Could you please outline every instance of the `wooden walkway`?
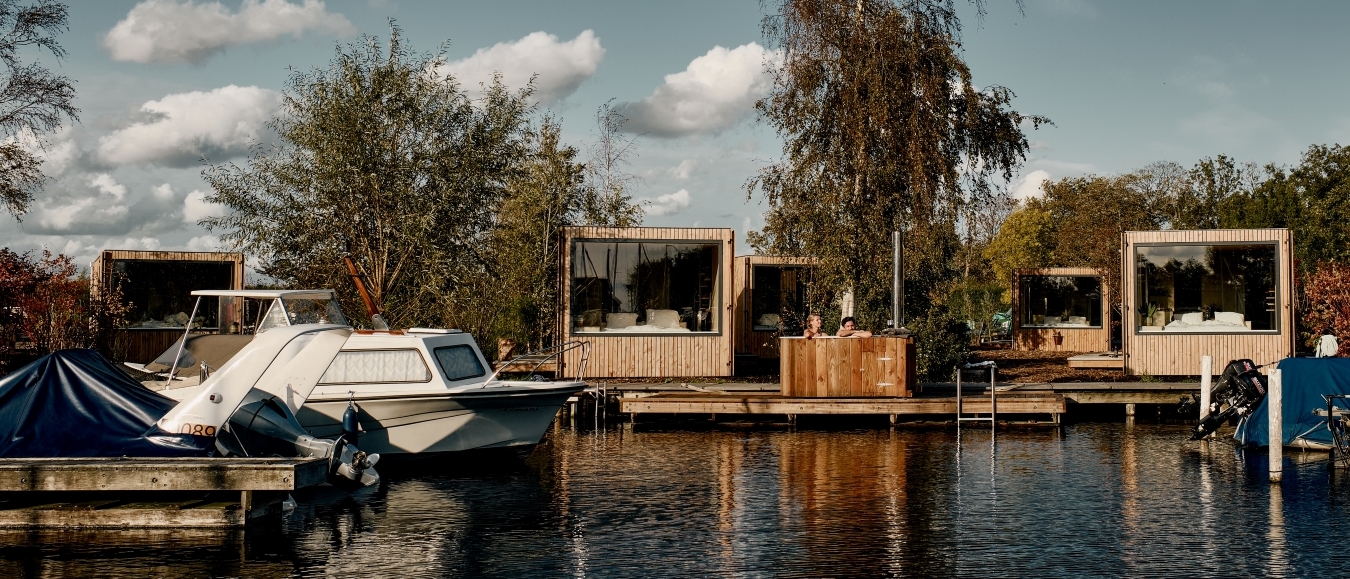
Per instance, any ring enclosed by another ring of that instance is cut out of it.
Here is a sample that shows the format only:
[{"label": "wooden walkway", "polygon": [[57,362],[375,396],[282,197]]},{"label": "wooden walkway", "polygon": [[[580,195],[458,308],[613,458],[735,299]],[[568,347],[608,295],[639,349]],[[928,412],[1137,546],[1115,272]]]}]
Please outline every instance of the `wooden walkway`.
[{"label": "wooden walkway", "polygon": [[325,482],[328,462],[324,459],[222,458],[133,459],[127,458],[53,458],[49,459],[0,459],[0,528],[64,527],[69,528],[131,527],[237,527],[262,518],[280,514],[287,492]]},{"label": "wooden walkway", "polygon": [[[791,418],[800,415],[869,415],[954,417],[957,399],[953,396],[918,396],[911,398],[813,398],[787,397],[770,393],[731,393],[713,394],[697,392],[668,392],[640,397],[620,398],[620,412],[632,415],[648,414],[785,415]],[[1001,415],[1048,415],[1055,419],[1067,411],[1065,396],[1053,393],[1020,394],[999,392],[996,411]],[[962,411],[967,414],[988,414],[992,411],[989,396],[962,396]]]}]

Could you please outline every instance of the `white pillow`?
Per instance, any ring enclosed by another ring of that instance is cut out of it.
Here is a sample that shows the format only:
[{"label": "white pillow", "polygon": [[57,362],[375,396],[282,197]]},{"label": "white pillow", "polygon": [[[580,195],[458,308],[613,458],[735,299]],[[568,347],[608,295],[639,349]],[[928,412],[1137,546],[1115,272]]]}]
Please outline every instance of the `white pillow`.
[{"label": "white pillow", "polygon": [[1044,319],[1044,325],[1050,326],[1052,325],[1056,325],[1060,323],[1060,317],[1056,316],[1046,316]]},{"label": "white pillow", "polygon": [[625,328],[637,325],[637,313],[611,313],[606,315],[606,328]]},{"label": "white pillow", "polygon": [[667,310],[647,309],[647,324],[658,328],[673,329],[681,327],[680,324],[679,313],[674,310]]},{"label": "white pillow", "polygon": [[760,326],[777,326],[780,322],[780,314],[766,313],[761,316],[756,322],[755,325]]},{"label": "white pillow", "polygon": [[1215,312],[1214,319],[1219,322],[1228,325],[1240,326],[1244,324],[1244,318],[1243,314],[1236,312]]},{"label": "white pillow", "polygon": [[1087,325],[1087,318],[1084,316],[1070,316],[1068,319],[1068,323],[1072,325]]},{"label": "white pillow", "polygon": [[1182,314],[1181,321],[1189,325],[1199,325],[1204,321],[1202,312],[1192,312]]}]

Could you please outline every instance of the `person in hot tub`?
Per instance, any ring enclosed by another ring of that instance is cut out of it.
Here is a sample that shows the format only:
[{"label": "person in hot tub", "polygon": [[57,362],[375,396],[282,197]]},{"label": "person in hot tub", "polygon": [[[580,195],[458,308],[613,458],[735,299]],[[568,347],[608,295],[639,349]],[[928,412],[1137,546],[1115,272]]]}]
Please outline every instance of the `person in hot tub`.
[{"label": "person in hot tub", "polygon": [[807,322],[807,327],[802,335],[807,339],[810,339],[827,335],[822,330],[823,321],[819,314],[809,314]]},{"label": "person in hot tub", "polygon": [[856,329],[856,321],[854,317],[850,316],[842,319],[840,328],[836,334],[839,337],[864,337],[862,338],[872,337],[872,333],[865,330]]}]

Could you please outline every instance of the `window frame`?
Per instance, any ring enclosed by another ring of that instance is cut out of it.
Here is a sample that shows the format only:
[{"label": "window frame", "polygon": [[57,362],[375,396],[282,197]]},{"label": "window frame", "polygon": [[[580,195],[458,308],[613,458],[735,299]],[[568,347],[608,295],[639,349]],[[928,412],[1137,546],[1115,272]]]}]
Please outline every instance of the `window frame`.
[{"label": "window frame", "polygon": [[420,349],[415,348],[381,348],[340,350],[324,373],[325,376],[327,372],[336,361],[337,357],[345,353],[358,352],[369,352],[410,351],[416,353],[426,372],[427,379],[423,380],[386,381],[372,382],[323,382],[323,375],[321,375],[315,386],[330,386],[364,384],[423,384],[431,382],[434,376],[427,364],[425,357]]},{"label": "window frame", "polygon": [[[727,254],[725,250],[726,240],[720,239],[608,238],[576,237],[570,239],[566,277],[567,293],[566,297],[567,315],[563,321],[569,336],[602,337],[661,337],[676,338],[699,337],[716,337],[724,335],[730,322],[724,299],[725,285],[727,281]],[[581,243],[701,245],[710,245],[715,247],[717,262],[715,270],[714,301],[709,308],[717,312],[717,329],[712,331],[662,332],[628,332],[580,331],[572,322],[572,318],[575,314],[573,296],[576,288],[572,271],[577,255],[577,246]]]},{"label": "window frame", "polygon": [[[1132,271],[1133,287],[1129,289],[1131,308],[1129,312],[1121,312],[1131,318],[1132,334],[1136,336],[1272,336],[1283,335],[1283,318],[1280,307],[1283,295],[1281,286],[1285,276],[1285,257],[1281,251],[1281,241],[1268,240],[1210,242],[1204,241],[1170,242],[1140,242],[1131,244],[1130,267]],[[1237,247],[1268,246],[1273,249],[1273,274],[1274,310],[1273,330],[1221,331],[1141,331],[1143,326],[1137,322],[1137,309],[1140,304],[1138,291],[1141,280],[1138,258],[1139,248],[1156,247],[1178,247],[1180,246],[1219,247]]]},{"label": "window frame", "polygon": [[[479,355],[477,348],[467,344],[447,344],[432,348],[430,352],[432,356],[437,362],[437,366],[441,373],[440,376],[448,383],[453,383],[483,377],[487,375],[487,370],[490,364],[485,364],[485,360]],[[458,378],[451,378],[444,366],[437,352],[443,349],[451,349],[453,348],[463,348],[469,350],[473,357],[480,367],[481,372],[476,375],[466,376]]]},{"label": "window frame", "polygon": [[[808,285],[808,282],[801,281],[803,277],[809,277],[814,273],[812,265],[793,263],[748,263],[749,271],[748,281],[749,303],[747,314],[751,332],[770,333],[781,331],[779,327],[774,327],[762,326],[755,323],[757,319],[754,313],[759,301],[757,296],[756,271],[760,268],[770,268],[778,270],[781,279],[782,272],[787,269],[798,269],[798,285]],[[803,294],[801,309],[798,313],[803,321],[810,315],[809,299]],[[780,280],[779,298],[781,304],[783,290]]]},{"label": "window frame", "polygon": [[[1082,330],[1102,330],[1109,321],[1109,314],[1104,311],[1106,294],[1105,289],[1106,285],[1104,276],[1093,274],[1033,274],[1027,273],[1017,275],[1018,287],[1014,290],[1018,292],[1017,298],[1019,311],[1015,313],[1020,317],[1018,329],[1039,330],[1075,331]],[[1026,318],[1027,296],[1022,293],[1022,285],[1028,278],[1084,278],[1097,280],[1098,288],[1098,294],[1095,314],[1101,316],[1101,323],[1096,325],[1078,326],[1054,326],[1039,324],[1034,324]]]}]

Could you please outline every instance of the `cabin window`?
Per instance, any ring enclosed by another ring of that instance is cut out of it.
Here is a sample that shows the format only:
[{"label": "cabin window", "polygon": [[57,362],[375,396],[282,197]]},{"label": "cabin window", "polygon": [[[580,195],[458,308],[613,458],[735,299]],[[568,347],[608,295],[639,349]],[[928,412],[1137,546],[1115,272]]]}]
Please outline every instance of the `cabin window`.
[{"label": "cabin window", "polygon": [[805,326],[807,281],[810,273],[809,268],[802,266],[768,265],[752,265],[750,322],[754,331],[783,331],[785,335],[796,335],[801,333]]},{"label": "cabin window", "polygon": [[1102,328],[1102,284],[1100,278],[1093,276],[1049,276],[1025,275],[1019,277],[1019,301],[1021,313],[1020,327],[1027,328],[1051,327],[1056,328]]},{"label": "cabin window", "polygon": [[1136,287],[1136,310],[1132,316],[1137,332],[1174,332],[1239,333],[1262,331],[1278,331],[1277,258],[1276,243],[1261,244],[1215,244],[1140,245],[1135,247]]},{"label": "cabin window", "polygon": [[631,333],[654,334],[716,333],[721,331],[721,242],[634,241],[579,241],[574,242],[571,248],[571,325],[573,334]]},{"label": "cabin window", "polygon": [[355,350],[339,352],[318,383],[323,384],[390,383],[429,382],[431,378],[430,372],[420,352],[414,349],[395,349],[393,350]]},{"label": "cabin window", "polygon": [[450,382],[483,376],[486,372],[475,351],[472,347],[465,345],[434,348],[434,354],[441,367],[446,379]]}]

